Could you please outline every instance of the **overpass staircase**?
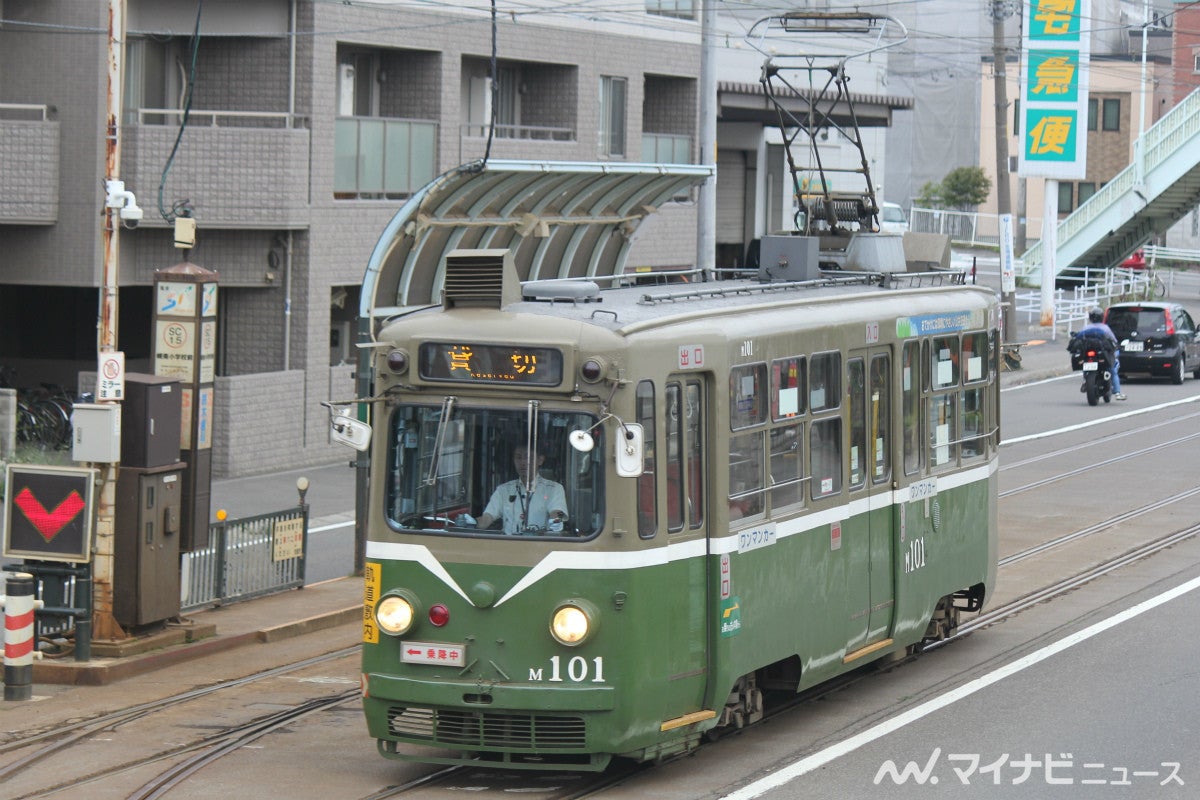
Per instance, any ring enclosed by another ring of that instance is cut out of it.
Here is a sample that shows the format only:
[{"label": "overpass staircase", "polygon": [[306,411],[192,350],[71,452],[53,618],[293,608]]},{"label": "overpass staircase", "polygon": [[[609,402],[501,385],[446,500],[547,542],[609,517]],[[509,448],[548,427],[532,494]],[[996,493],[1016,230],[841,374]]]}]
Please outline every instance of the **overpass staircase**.
[{"label": "overpass staircase", "polygon": [[[1090,267],[1100,269],[1116,267],[1136,249],[1192,211],[1200,201],[1200,90],[1196,90],[1150,127],[1136,143],[1134,161],[1057,225],[1057,273],[1069,268]],[[1043,256],[1042,241],[1025,251],[1017,273],[1032,285],[1040,283]]]}]

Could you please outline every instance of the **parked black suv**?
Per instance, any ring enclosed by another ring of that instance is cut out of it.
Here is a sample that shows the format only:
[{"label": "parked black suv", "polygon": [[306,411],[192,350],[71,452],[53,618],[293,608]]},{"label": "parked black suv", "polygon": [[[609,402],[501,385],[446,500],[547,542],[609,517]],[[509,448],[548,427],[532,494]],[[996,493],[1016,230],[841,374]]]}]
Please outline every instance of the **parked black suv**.
[{"label": "parked black suv", "polygon": [[1120,373],[1148,373],[1152,375],[1170,377],[1175,384],[1182,384],[1187,371],[1191,370],[1196,378],[1200,380],[1200,332],[1186,310],[1180,304],[1168,302],[1127,302],[1110,305],[1104,320],[1113,331],[1120,345]]}]

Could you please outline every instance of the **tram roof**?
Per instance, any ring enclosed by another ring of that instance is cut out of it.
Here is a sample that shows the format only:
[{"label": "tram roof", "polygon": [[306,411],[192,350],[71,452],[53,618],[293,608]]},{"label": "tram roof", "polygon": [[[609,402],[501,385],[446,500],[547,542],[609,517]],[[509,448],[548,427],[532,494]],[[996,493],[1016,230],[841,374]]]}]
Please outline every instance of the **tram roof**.
[{"label": "tram roof", "polygon": [[414,194],[389,222],[369,258],[360,301],[360,316],[368,319],[403,308],[440,302],[446,255],[457,249],[505,249],[511,252],[519,281],[558,278],[598,278],[622,275],[633,235],[644,219],[671,198],[698,185],[714,174],[713,167],[700,165],[493,160],[462,165],[439,176]]}]

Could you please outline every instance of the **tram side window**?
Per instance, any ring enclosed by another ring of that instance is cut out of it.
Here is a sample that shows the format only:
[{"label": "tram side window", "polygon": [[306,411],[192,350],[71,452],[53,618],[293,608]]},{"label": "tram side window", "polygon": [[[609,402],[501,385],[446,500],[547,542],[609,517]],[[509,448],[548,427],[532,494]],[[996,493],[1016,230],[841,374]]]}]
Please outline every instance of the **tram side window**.
[{"label": "tram side window", "polygon": [[865,482],[866,437],[866,415],[864,363],[862,358],[854,358],[849,360],[847,368],[847,402],[850,434],[849,447],[849,484],[851,488],[860,488]]},{"label": "tram side window", "polygon": [[681,423],[682,387],[677,383],[669,383],[666,388],[666,463],[667,511],[668,530],[673,531],[681,530],[684,526],[684,505],[685,500],[683,462],[683,431]]},{"label": "tram side window", "polygon": [[962,426],[963,430],[962,453],[964,458],[979,456],[984,454],[986,443],[985,435],[984,392],[982,388],[965,389],[962,396]]},{"label": "tram side window", "polygon": [[770,433],[770,458],[769,483],[771,487],[771,510],[776,511],[803,503],[803,455],[802,451],[803,427],[801,423],[774,428]]},{"label": "tram side window", "polygon": [[836,352],[814,354],[811,358],[809,378],[810,383],[809,404],[811,411],[815,412],[838,407],[841,401],[840,373],[840,353]]},{"label": "tram side window", "polygon": [[919,342],[908,342],[902,348],[901,385],[903,428],[904,470],[906,474],[914,474],[921,469],[923,449],[921,443],[919,405],[920,393]]},{"label": "tram side window", "polygon": [[930,463],[935,467],[955,462],[957,455],[957,393],[950,392],[945,394],[932,396],[929,400]]},{"label": "tram side window", "polygon": [[763,476],[764,472],[764,435],[761,431],[731,436],[730,441],[729,510],[731,519],[762,515],[764,508]]},{"label": "tram side window", "polygon": [[731,370],[729,380],[730,402],[730,416],[731,430],[739,430],[764,422],[766,418],[766,364],[754,364],[735,367]]},{"label": "tram side window", "polygon": [[810,426],[810,459],[811,491],[813,499],[834,495],[841,491],[842,471],[841,442],[841,417],[836,417],[812,422]]},{"label": "tram side window", "polygon": [[[695,381],[689,381],[686,386],[686,424],[688,507],[688,522],[690,528],[695,529],[702,525],[704,516],[703,463],[704,420],[701,385]],[[761,385],[765,389],[765,368]]]},{"label": "tram side window", "polygon": [[936,390],[956,386],[959,382],[959,364],[960,360],[959,343],[957,336],[934,337],[931,354],[933,360],[931,365],[933,378],[932,388]]},{"label": "tram side window", "polygon": [[655,425],[656,421],[654,384],[650,381],[640,381],[636,390],[636,420],[643,428],[643,472],[638,478],[638,525],[639,535],[643,538],[653,537],[657,529],[657,493]]},{"label": "tram side window", "polygon": [[879,484],[891,478],[890,403],[890,355],[880,355],[872,358],[871,362],[869,388],[870,450],[871,476],[873,483]]},{"label": "tram side window", "polygon": [[777,421],[794,417],[804,413],[807,405],[806,360],[802,357],[791,357],[772,361],[773,384],[775,390],[772,396],[772,419]]},{"label": "tram side window", "polygon": [[987,334],[982,332],[965,334],[962,340],[962,363],[964,367],[963,383],[972,383],[986,380],[988,376],[989,354],[987,344]]}]

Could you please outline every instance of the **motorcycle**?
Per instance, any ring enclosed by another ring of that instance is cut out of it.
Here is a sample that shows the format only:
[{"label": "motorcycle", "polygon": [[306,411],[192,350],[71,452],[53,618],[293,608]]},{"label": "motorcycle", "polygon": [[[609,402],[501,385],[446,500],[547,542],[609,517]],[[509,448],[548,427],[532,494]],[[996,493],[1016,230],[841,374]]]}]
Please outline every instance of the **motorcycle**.
[{"label": "motorcycle", "polygon": [[1101,337],[1081,336],[1073,332],[1067,348],[1071,354],[1072,368],[1083,373],[1083,384],[1080,391],[1085,393],[1089,406],[1096,406],[1101,398],[1108,404],[1112,400],[1112,366],[1115,360],[1115,353],[1111,343]]}]

